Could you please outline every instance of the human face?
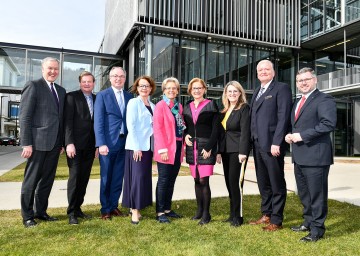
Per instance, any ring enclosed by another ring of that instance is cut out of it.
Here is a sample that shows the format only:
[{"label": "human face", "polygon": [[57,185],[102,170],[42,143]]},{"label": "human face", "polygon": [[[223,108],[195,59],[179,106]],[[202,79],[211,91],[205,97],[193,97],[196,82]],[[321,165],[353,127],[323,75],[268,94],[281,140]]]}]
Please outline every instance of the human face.
[{"label": "human face", "polygon": [[297,75],[296,80],[296,84],[298,89],[301,94],[306,94],[312,91],[316,88],[317,78],[313,76],[310,72],[305,72],[307,73],[304,73]]},{"label": "human face", "polygon": [[50,61],[46,61],[42,66],[42,74],[44,79],[49,82],[55,82],[59,74],[59,66],[58,62],[53,60],[48,60]]},{"label": "human face", "polygon": [[194,82],[192,85],[191,90],[191,94],[195,101],[196,100],[200,100],[204,98],[205,89],[203,85],[199,82]]},{"label": "human face", "polygon": [[275,72],[273,68],[272,64],[270,61],[264,60],[266,61],[260,61],[257,66],[257,76],[262,86],[263,85],[264,85],[271,81],[274,77],[275,76]]},{"label": "human face", "polygon": [[227,88],[226,93],[226,95],[228,99],[231,104],[235,104],[237,103],[239,98],[241,94],[241,93],[235,86],[231,85],[230,84]]},{"label": "human face", "polygon": [[150,93],[152,88],[151,87],[150,83],[145,79],[140,79],[138,84],[137,89],[138,94],[142,97],[148,97]]},{"label": "human face", "polygon": [[125,81],[126,81],[126,76],[123,70],[119,68],[116,68],[110,71],[110,81],[112,86],[119,90],[122,89],[123,89]]},{"label": "human face", "polygon": [[168,99],[173,100],[177,97],[178,93],[178,90],[176,85],[175,82],[170,81],[167,83],[166,84],[164,92],[165,95]]},{"label": "human face", "polygon": [[95,84],[93,80],[93,77],[89,75],[82,77],[80,83],[80,88],[83,93],[88,95],[92,93]]}]

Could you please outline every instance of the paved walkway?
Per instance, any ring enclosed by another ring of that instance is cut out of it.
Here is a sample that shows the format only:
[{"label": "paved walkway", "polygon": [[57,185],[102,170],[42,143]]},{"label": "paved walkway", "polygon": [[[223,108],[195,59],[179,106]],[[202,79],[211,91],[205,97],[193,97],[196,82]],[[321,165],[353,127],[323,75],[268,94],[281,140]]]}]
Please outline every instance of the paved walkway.
[{"label": "paved walkway", "polygon": [[[342,202],[346,202],[360,206],[360,160],[355,160],[352,158],[336,158],[335,163],[330,169],[329,180],[329,198],[337,200]],[[21,182],[0,182],[0,210],[20,209],[20,194]],[[188,176],[179,176],[175,185],[174,200],[191,199],[195,199],[194,188],[194,183],[192,177]],[[49,207],[67,207],[67,181],[55,181],[49,200]],[[211,188],[213,197],[220,197],[228,195],[225,184],[221,165],[217,164],[215,167],[216,174],[210,178]],[[20,156],[20,151],[14,151],[16,152],[0,154],[0,175],[1,175],[24,161]],[[245,177],[244,190],[244,194],[259,194],[257,185],[254,165],[252,157],[250,158]],[[98,179],[93,179],[89,181],[84,204],[99,204],[99,189],[100,183]],[[288,191],[296,191],[295,181],[290,157],[286,157],[285,173]],[[156,185],[157,177],[153,178],[153,192]]]}]

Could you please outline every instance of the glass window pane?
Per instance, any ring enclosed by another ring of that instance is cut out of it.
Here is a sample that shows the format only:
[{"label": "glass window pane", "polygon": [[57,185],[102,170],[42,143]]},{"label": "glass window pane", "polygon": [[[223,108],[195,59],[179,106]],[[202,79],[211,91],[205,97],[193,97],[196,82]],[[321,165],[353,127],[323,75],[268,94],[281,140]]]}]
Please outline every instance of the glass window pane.
[{"label": "glass window pane", "polygon": [[67,91],[71,91],[78,90],[79,86],[78,77],[81,72],[86,71],[92,72],[93,60],[94,59],[90,56],[86,56],[71,54],[64,54],[62,84]]},{"label": "glass window pane", "polygon": [[[42,77],[42,72],[41,61],[47,57],[51,57],[60,60],[60,53],[47,52],[41,51],[37,51],[30,50],[28,51],[27,68],[27,76],[26,81],[38,79]],[[59,84],[60,84],[60,75],[56,80],[55,82]],[[58,71],[61,72],[61,70]]]},{"label": "glass window pane", "polygon": [[95,76],[95,83],[94,92],[97,92],[111,86],[109,79],[109,74],[111,67],[116,66],[122,66],[122,61],[120,60],[104,58],[96,57],[94,59],[95,66],[93,75]]},{"label": "glass window pane", "polygon": [[25,75],[25,61],[26,51],[22,49],[10,48],[2,47],[4,48],[0,48],[0,86],[23,87],[26,81]]}]

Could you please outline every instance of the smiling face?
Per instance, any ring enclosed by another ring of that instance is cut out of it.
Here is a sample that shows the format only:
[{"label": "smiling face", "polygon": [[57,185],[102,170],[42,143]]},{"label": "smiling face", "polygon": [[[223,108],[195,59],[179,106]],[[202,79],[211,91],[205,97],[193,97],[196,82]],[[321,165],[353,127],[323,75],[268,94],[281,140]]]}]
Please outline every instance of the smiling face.
[{"label": "smiling face", "polygon": [[112,86],[119,90],[123,88],[126,80],[126,76],[124,71],[120,68],[115,68],[110,71],[110,81]]},{"label": "smiling face", "polygon": [[88,95],[91,94],[94,88],[94,84],[95,85],[93,77],[90,75],[86,75],[82,77],[80,83],[80,88],[83,93]]},{"label": "smiling face", "polygon": [[59,64],[57,61],[53,60],[49,60],[45,62],[44,62],[42,66],[42,74],[44,79],[49,82],[55,82],[59,74]]},{"label": "smiling face", "polygon": [[271,81],[274,77],[275,76],[275,72],[273,66],[271,62],[267,60],[262,60],[264,61],[260,61],[257,66],[257,76],[262,86],[263,85],[264,85]]},{"label": "smiling face", "polygon": [[202,100],[204,98],[205,90],[206,92],[205,88],[202,83],[198,82],[194,82],[193,84],[192,82],[191,93],[191,94],[195,101],[196,100]]},{"label": "smiling face", "polygon": [[170,82],[167,82],[164,89],[164,93],[165,95],[168,99],[173,100],[177,97],[178,93],[178,89],[176,83],[172,81],[168,81]]},{"label": "smiling face", "polygon": [[226,90],[226,95],[230,103],[230,104],[235,105],[238,101],[241,94],[241,93],[235,86],[231,85],[229,85]]},{"label": "smiling face", "polygon": [[149,82],[145,79],[140,79],[138,84],[137,86],[137,90],[138,94],[142,97],[148,97],[150,94],[152,88]]},{"label": "smiling face", "polygon": [[298,89],[301,94],[306,94],[312,91],[316,88],[317,78],[314,76],[313,76],[311,72],[306,72],[304,73],[298,74],[296,78],[296,85]]}]

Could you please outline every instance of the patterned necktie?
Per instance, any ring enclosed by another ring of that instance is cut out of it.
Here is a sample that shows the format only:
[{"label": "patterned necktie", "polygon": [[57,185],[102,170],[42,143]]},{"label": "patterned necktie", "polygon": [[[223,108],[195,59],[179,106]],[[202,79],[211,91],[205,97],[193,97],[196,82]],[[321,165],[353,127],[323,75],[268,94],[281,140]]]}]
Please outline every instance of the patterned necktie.
[{"label": "patterned necktie", "polygon": [[118,104],[122,115],[124,115],[124,104],[122,96],[122,91],[118,91],[117,94],[118,92],[118,96],[117,98]]},{"label": "patterned necktie", "polygon": [[260,89],[258,94],[256,98],[256,101],[260,98],[263,93],[264,93],[265,89],[264,87],[260,87],[262,88]]},{"label": "patterned necktie", "polygon": [[84,96],[86,97],[87,102],[89,109],[89,111],[92,118],[93,116],[93,101],[91,96],[89,95]]},{"label": "patterned necktie", "polygon": [[54,98],[57,105],[59,111],[59,101],[56,93],[54,88],[54,84],[52,83],[50,83],[51,90]]},{"label": "patterned necktie", "polygon": [[303,106],[305,102],[306,98],[305,96],[302,96],[302,98],[299,105],[295,115],[295,119],[296,121],[300,113],[300,111]]}]

